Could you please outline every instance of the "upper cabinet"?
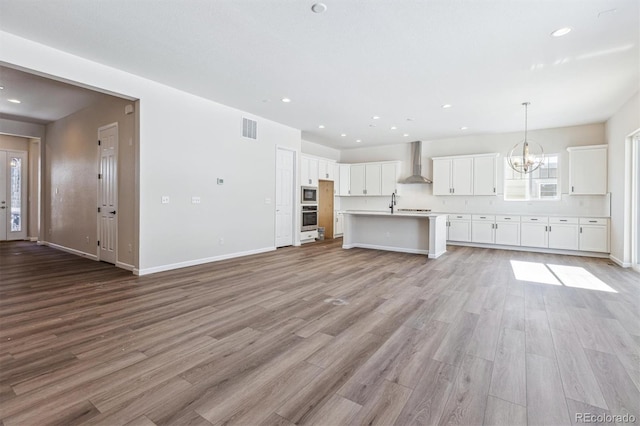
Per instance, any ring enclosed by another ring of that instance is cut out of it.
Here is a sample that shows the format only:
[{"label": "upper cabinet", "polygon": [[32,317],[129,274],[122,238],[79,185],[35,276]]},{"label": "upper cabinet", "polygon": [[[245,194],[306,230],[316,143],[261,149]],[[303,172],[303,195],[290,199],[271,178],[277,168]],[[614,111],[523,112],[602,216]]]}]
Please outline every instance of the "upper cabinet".
[{"label": "upper cabinet", "polygon": [[334,181],[335,177],[334,176],[334,172],[335,162],[330,160],[324,159],[318,159],[318,178],[321,180],[325,180]]},{"label": "upper cabinet", "polygon": [[398,163],[394,162],[388,163],[381,163],[381,195],[390,195],[394,193],[397,194],[398,171],[399,171]]},{"label": "upper cabinet", "polygon": [[350,176],[351,164],[338,164],[339,183],[338,188],[337,195],[342,196],[346,196],[350,195]]},{"label": "upper cabinet", "polygon": [[567,148],[569,155],[569,193],[572,195],[603,195],[607,193],[607,145],[594,145],[590,146],[585,146],[571,147]]},{"label": "upper cabinet", "polygon": [[473,157],[473,191],[474,195],[497,195],[497,165],[499,154],[493,154],[486,156],[477,156]]},{"label": "upper cabinet", "polygon": [[310,157],[303,155],[301,157],[301,186],[318,186],[318,174],[319,170],[318,166],[319,162],[317,158]]},{"label": "upper cabinet", "polygon": [[398,162],[374,162],[370,163],[344,164],[339,164],[339,188],[336,195],[345,196],[383,196],[390,195],[397,192],[397,174],[399,170]]},{"label": "upper cabinet", "polygon": [[368,195],[370,196],[381,195],[381,164],[375,163],[366,164],[351,164],[351,178],[350,195]]},{"label": "upper cabinet", "polygon": [[433,158],[433,195],[496,195],[497,171],[497,162],[499,154],[495,153],[491,154],[465,155],[461,156]]}]

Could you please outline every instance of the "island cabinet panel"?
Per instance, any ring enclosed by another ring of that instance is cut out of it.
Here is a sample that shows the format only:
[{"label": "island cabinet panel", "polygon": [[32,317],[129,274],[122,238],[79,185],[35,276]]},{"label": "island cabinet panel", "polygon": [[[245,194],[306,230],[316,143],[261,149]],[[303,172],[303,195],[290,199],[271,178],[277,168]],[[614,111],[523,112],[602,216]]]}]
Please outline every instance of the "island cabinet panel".
[{"label": "island cabinet panel", "polygon": [[570,147],[566,149],[569,151],[569,190],[571,195],[603,195],[607,193],[607,180],[608,176],[607,167],[607,145],[590,146]]}]

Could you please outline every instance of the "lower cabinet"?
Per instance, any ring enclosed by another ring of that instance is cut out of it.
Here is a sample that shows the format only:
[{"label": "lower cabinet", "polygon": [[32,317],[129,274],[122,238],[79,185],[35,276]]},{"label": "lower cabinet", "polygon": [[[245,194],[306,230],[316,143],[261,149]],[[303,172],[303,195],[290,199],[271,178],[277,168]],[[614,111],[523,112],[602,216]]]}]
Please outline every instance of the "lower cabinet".
[{"label": "lower cabinet", "polygon": [[609,240],[608,219],[602,218],[580,218],[579,223],[579,249],[584,251],[603,252],[609,252]]},{"label": "lower cabinet", "polygon": [[449,215],[447,225],[447,240],[451,241],[466,242],[471,242],[471,215],[463,214],[458,215]]},{"label": "lower cabinet", "polygon": [[548,248],[548,218],[541,216],[521,216],[521,236],[520,245],[522,246],[531,247]]},{"label": "lower cabinet", "polygon": [[551,217],[549,219],[548,236],[548,247],[556,249],[579,250],[579,235],[578,218],[563,218]]},{"label": "lower cabinet", "polygon": [[583,218],[567,217],[482,215],[453,214],[448,216],[447,229],[447,240],[453,242],[465,242],[517,246],[536,248],[609,253],[609,218]]},{"label": "lower cabinet", "polygon": [[334,237],[338,236],[342,236],[344,231],[344,222],[343,213],[339,211],[334,211]]},{"label": "lower cabinet", "polygon": [[519,246],[521,233],[520,230],[520,216],[496,216],[495,225],[495,243],[502,245],[510,245]]}]

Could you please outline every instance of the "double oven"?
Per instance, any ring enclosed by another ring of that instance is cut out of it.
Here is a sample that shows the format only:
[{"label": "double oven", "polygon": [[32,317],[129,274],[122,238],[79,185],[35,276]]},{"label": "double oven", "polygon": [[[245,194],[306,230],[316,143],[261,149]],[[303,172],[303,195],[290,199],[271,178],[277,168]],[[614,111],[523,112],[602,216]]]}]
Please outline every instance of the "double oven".
[{"label": "double oven", "polygon": [[301,231],[303,232],[317,230],[318,226],[318,187],[313,187],[303,186],[301,189]]}]

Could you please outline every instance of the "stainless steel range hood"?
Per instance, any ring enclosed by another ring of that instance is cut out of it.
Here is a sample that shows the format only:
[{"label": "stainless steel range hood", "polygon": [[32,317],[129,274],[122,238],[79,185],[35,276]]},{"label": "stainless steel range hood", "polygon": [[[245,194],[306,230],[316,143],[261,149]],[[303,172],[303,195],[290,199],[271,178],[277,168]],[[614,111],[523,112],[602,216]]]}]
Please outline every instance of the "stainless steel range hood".
[{"label": "stainless steel range hood", "polygon": [[415,141],[411,143],[412,159],[412,166],[413,174],[401,182],[407,184],[432,184],[431,180],[423,176],[422,175],[422,168],[421,159],[422,153],[421,149],[422,141]]}]

